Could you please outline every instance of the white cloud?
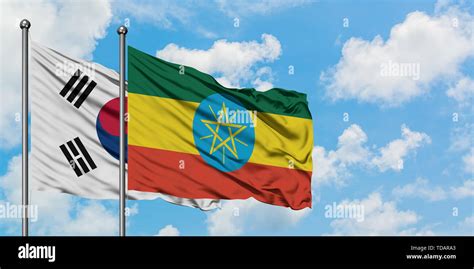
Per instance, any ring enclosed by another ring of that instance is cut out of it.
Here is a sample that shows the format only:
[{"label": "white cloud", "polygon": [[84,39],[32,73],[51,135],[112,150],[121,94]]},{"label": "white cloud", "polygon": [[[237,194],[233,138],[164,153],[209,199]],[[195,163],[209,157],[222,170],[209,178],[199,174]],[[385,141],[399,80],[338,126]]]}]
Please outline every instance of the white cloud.
[{"label": "white cloud", "polygon": [[123,0],[113,1],[114,18],[114,22],[120,23],[129,22],[129,27],[132,31],[135,23],[151,24],[157,27],[172,31],[175,31],[182,26],[201,37],[209,39],[215,39],[219,35],[200,23],[198,10],[209,13],[213,11],[206,10],[202,11],[211,4],[205,1],[182,0],[184,1],[167,0],[155,1],[151,0],[133,1]]},{"label": "white cloud", "polygon": [[114,2],[114,14],[121,16],[126,16],[131,15],[134,19],[134,21],[142,23],[150,23],[162,28],[169,29],[173,27],[174,22],[187,23],[191,20],[195,13],[189,7],[190,4],[196,5],[193,3],[182,4],[172,0],[150,1],[134,1],[120,0]]},{"label": "white cloud", "polygon": [[452,0],[438,0],[435,5],[435,12],[439,13],[440,12],[450,7]]},{"label": "white cloud", "polygon": [[182,24],[189,27],[208,38],[214,38],[215,34],[210,32],[202,27],[202,26],[196,18],[199,12],[215,15],[214,12],[219,12],[231,17],[244,17],[256,15],[269,15],[276,12],[314,2],[313,0],[271,0],[251,1],[247,0],[233,1],[222,0],[210,1],[204,1],[184,0],[182,1],[166,0],[155,1],[151,0],[131,1],[123,0],[116,0],[114,3],[114,13],[124,18],[116,18],[122,20],[127,16],[132,16],[135,21],[142,23],[151,23],[159,27],[166,29],[174,29],[176,24]]},{"label": "white cloud", "polygon": [[112,16],[110,2],[105,0],[99,1],[90,0],[69,2],[59,1],[4,1],[0,10],[0,54],[0,84],[2,88],[1,95],[2,105],[0,111],[0,147],[7,148],[20,144],[21,122],[15,121],[16,113],[21,113],[21,65],[21,31],[18,23],[24,18],[29,19],[32,24],[30,29],[31,39],[58,50],[70,56],[75,57],[90,59],[95,48],[97,40],[103,38]]},{"label": "white cloud", "polygon": [[316,185],[333,183],[337,186],[344,186],[347,178],[351,176],[350,168],[358,166],[364,168],[368,168],[377,167],[382,173],[388,170],[401,171],[403,168],[404,159],[423,145],[430,143],[431,139],[427,134],[412,131],[403,124],[401,127],[402,138],[393,140],[383,147],[378,149],[378,153],[376,153],[376,149],[372,150],[366,145],[368,138],[365,132],[357,124],[353,124],[345,130],[338,139],[337,149],[327,151],[324,147],[316,146],[313,150],[313,163],[316,168],[313,172],[313,179]]},{"label": "white cloud", "polygon": [[278,59],[281,54],[281,44],[277,38],[269,34],[263,34],[261,43],[256,41],[240,42],[230,42],[224,39],[215,41],[211,48],[207,50],[191,49],[180,47],[173,43],[169,44],[161,50],[157,51],[156,56],[165,60],[193,67],[203,72],[217,76],[217,80],[225,86],[234,87],[240,87],[240,84],[246,84],[251,83],[255,86],[260,87],[268,87],[270,84],[263,82],[262,76],[271,76],[271,69],[265,67],[255,70],[256,65],[262,63],[269,63]]},{"label": "white cloud", "polygon": [[450,137],[450,142],[451,144],[449,148],[450,151],[466,151],[471,149],[474,135],[474,124],[472,123],[468,123],[470,124],[466,124],[463,126],[454,128],[451,132]]},{"label": "white cloud", "polygon": [[471,148],[470,152],[463,156],[462,160],[463,160],[464,167],[464,171],[470,174],[470,175],[474,175],[474,148]]},{"label": "white cloud", "polygon": [[54,229],[52,229],[47,233],[52,234],[60,233],[58,234],[79,236],[86,235],[115,235],[118,230],[118,216],[114,213],[113,213],[102,204],[98,202],[91,202],[86,205],[79,205],[74,208],[76,216],[68,218],[63,222],[56,224]]},{"label": "white cloud", "polygon": [[273,75],[272,70],[270,67],[266,66],[261,68],[257,70],[256,74],[256,78],[252,83],[256,90],[261,91],[266,91],[274,87],[273,86],[272,81],[273,83]]},{"label": "white cloud", "polygon": [[365,160],[370,154],[368,149],[363,146],[367,141],[367,136],[363,130],[357,125],[353,124],[345,130],[338,138],[338,158],[342,163],[346,164],[350,164],[359,163]]},{"label": "white cloud", "polygon": [[471,216],[467,217],[462,221],[458,223],[458,227],[460,231],[461,232],[465,235],[474,235],[474,216]]},{"label": "white cloud", "polygon": [[[136,23],[148,23],[169,30],[176,30],[180,25],[204,38],[213,39],[218,38],[218,34],[208,29],[209,28],[199,21],[199,14],[205,13],[211,16],[220,16],[222,13],[232,18],[238,18],[257,15],[269,15],[279,11],[299,6],[313,2],[312,0],[274,0],[252,1],[243,0],[239,1],[229,1],[225,0],[209,1],[203,1],[185,0],[181,1],[167,0],[154,1],[152,0],[130,1],[124,0],[117,0],[113,2],[113,8],[116,22],[122,22],[128,19],[132,18],[131,27]],[[233,21],[229,20],[229,25],[232,25]]]},{"label": "white cloud", "polygon": [[[408,101],[429,91],[433,83],[441,81],[451,81],[460,79],[460,66],[474,55],[474,37],[472,26],[474,19],[472,15],[455,7],[446,8],[439,8],[439,12],[431,16],[419,11],[409,13],[403,22],[392,27],[388,39],[384,41],[382,37],[378,35],[370,41],[359,38],[352,38],[345,42],[342,51],[342,57],[336,65],[321,74],[321,79],[327,86],[326,95],[333,100],[344,99],[356,99],[363,102],[376,103],[386,106],[395,106]],[[451,94],[460,97],[461,93]],[[461,94],[464,98],[465,91]]]},{"label": "white cloud", "polygon": [[[32,191],[30,201],[31,205],[37,205],[38,211],[38,220],[30,224],[32,234],[37,235],[115,235],[118,230],[118,219],[117,215],[109,210],[100,202],[88,202],[84,204],[77,203],[78,199],[72,196],[65,194],[53,192],[46,192]],[[17,205],[21,204],[21,156],[15,156],[10,160],[7,173],[0,177],[0,193],[4,199],[1,203],[8,203]],[[16,219],[5,221],[0,224],[6,231],[12,234],[20,234],[20,221]],[[34,182],[29,183],[34,185]]]},{"label": "white cloud", "polygon": [[253,82],[253,84],[256,90],[261,91],[266,91],[272,88],[273,88],[273,84],[271,82],[267,81],[262,81],[261,78],[257,77]]},{"label": "white cloud", "polygon": [[458,187],[451,187],[450,190],[450,195],[455,199],[462,199],[468,197],[474,197],[474,179],[470,179],[472,180],[468,180],[464,181],[463,185]]},{"label": "white cloud", "polygon": [[434,236],[436,235],[433,230],[432,232],[431,226],[438,226],[436,225],[427,225],[429,226],[418,228],[409,228],[405,230],[399,231],[401,232],[397,235],[404,236]]},{"label": "white cloud", "polygon": [[[21,96],[20,92],[21,88],[17,91],[10,90],[12,87],[5,83],[5,87],[0,92],[0,98],[2,101],[2,105],[0,108],[0,148],[9,148],[14,146],[20,143],[21,139]],[[0,84],[3,80],[3,67],[1,67],[0,74]],[[16,86],[21,87],[21,84]],[[5,65],[2,62],[1,65]]]},{"label": "white cloud", "polygon": [[380,149],[380,155],[373,158],[372,163],[378,167],[381,172],[385,171],[389,169],[392,169],[396,171],[401,171],[404,166],[404,162],[403,158],[407,156],[411,151],[415,151],[419,147],[425,144],[431,144],[431,139],[427,134],[418,132],[414,132],[404,125],[402,125],[401,130],[402,134],[402,138],[394,140],[384,147]]},{"label": "white cloud", "polygon": [[321,185],[333,183],[337,186],[341,186],[345,184],[345,179],[350,176],[350,174],[344,165],[340,165],[338,158],[337,151],[332,151],[327,152],[325,148],[320,146],[315,146],[312,153],[313,163],[314,170],[312,176],[312,183],[317,185]]},{"label": "white cloud", "polygon": [[467,106],[472,105],[472,98],[474,95],[474,80],[468,77],[464,77],[457,81],[456,84],[452,87],[447,90],[446,95],[454,99],[462,106]]},{"label": "white cloud", "polygon": [[452,130],[450,136],[450,143],[449,151],[459,152],[460,154],[464,154],[461,159],[462,159],[462,163],[463,171],[470,175],[474,175],[474,155],[473,138],[474,124],[468,123],[460,127],[457,127]]},{"label": "white cloud", "polygon": [[138,214],[139,213],[139,209],[138,204],[137,202],[128,202],[128,207],[127,205],[128,209],[128,216],[134,216]]},{"label": "white cloud", "polygon": [[398,186],[393,189],[392,193],[397,199],[408,197],[416,197],[430,201],[437,201],[444,200],[450,198],[457,200],[474,196],[474,180],[465,180],[462,185],[458,186],[452,186],[448,189],[443,188],[439,186],[432,185],[427,179],[421,178],[417,178],[415,182],[407,184],[403,186]]},{"label": "white cloud", "polygon": [[258,15],[266,15],[285,9],[292,8],[310,3],[315,1],[307,0],[262,0],[258,1],[246,0],[235,1],[229,0],[216,0],[217,4],[220,10],[227,15],[231,17],[249,16]]},{"label": "white cloud", "polygon": [[296,211],[283,207],[275,206],[259,202],[251,198],[247,200],[233,200],[227,201],[223,204],[222,208],[208,214],[207,222],[208,224],[208,230],[210,235],[241,235],[249,232],[253,232],[257,231],[261,234],[280,231],[294,226],[312,211],[308,208]]},{"label": "white cloud", "polygon": [[180,234],[179,230],[173,226],[172,225],[168,225],[161,229],[160,229],[157,235],[158,236],[179,236]]},{"label": "white cloud", "polygon": [[195,27],[196,32],[201,36],[210,39],[216,39],[218,36],[218,34],[206,28],[201,26],[196,26],[198,27]]},{"label": "white cloud", "polygon": [[364,199],[360,200],[356,199],[352,201],[345,200],[339,204],[358,204],[364,207],[365,216],[363,221],[359,221],[350,218],[333,220],[330,225],[333,229],[333,234],[338,235],[381,235],[418,234],[417,230],[409,226],[416,224],[421,218],[414,212],[409,210],[405,211],[398,209],[394,201],[383,201],[380,193],[374,192]]},{"label": "white cloud", "polygon": [[358,124],[353,124],[345,130],[338,138],[337,149],[328,151],[323,147],[317,145],[313,150],[313,160],[314,164],[313,179],[317,185],[331,183],[341,186],[345,184],[345,180],[350,174],[348,170],[349,166],[358,164],[365,165],[371,153],[369,151],[364,145],[367,141],[367,136]]},{"label": "white cloud", "polygon": [[439,186],[430,186],[429,181],[423,178],[417,178],[415,182],[402,186],[398,186],[392,191],[393,195],[399,198],[408,197],[419,197],[431,201],[437,201],[445,199],[447,195],[445,190]]}]

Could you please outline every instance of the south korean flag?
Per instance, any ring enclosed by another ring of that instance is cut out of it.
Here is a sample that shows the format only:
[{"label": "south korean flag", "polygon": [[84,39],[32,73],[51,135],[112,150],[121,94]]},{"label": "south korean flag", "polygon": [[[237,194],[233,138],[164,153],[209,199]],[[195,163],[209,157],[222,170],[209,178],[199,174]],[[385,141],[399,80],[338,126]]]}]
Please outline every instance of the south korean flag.
[{"label": "south korean flag", "polygon": [[[30,181],[36,190],[51,190],[94,199],[118,199],[119,193],[119,74],[96,63],[77,60],[33,42],[30,47],[31,54],[30,63],[31,133]],[[162,194],[128,191],[126,196],[130,199],[150,199],[161,198],[172,203],[195,207],[205,210],[216,208],[219,204],[219,200],[203,199],[186,199]]]}]

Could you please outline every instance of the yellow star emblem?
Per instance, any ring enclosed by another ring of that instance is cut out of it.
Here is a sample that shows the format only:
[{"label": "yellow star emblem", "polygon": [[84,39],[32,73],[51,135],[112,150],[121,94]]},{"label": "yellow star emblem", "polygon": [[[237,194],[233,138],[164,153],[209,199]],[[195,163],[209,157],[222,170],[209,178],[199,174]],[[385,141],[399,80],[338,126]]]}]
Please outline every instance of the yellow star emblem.
[{"label": "yellow star emblem", "polygon": [[[226,109],[225,103],[223,101],[222,106],[222,114],[220,118],[217,117],[210,105],[209,104],[209,108],[214,117],[215,121],[209,120],[200,120],[210,130],[212,134],[204,136],[199,139],[204,139],[213,138],[209,154],[212,154],[216,152],[220,149],[222,149],[222,162],[225,163],[225,151],[226,149],[231,152],[234,157],[238,160],[238,154],[236,146],[236,142],[237,142],[245,146],[249,146],[247,144],[235,137],[248,127],[245,125],[237,124],[229,122],[229,116]],[[228,133],[228,137],[224,139],[219,135],[219,131],[220,127],[227,128]],[[232,129],[237,129],[234,133]],[[231,145],[227,144],[230,142]],[[216,144],[216,143],[217,141],[220,141]]]}]

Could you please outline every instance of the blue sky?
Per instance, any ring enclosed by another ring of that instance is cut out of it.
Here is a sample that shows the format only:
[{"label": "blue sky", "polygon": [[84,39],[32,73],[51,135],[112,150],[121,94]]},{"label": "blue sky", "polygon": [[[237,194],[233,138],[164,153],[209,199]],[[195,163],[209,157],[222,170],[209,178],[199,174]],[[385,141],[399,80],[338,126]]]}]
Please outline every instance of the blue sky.
[{"label": "blue sky", "polygon": [[[6,2],[4,12],[13,14],[2,18],[8,28],[1,40],[12,44],[2,46],[2,57],[6,50],[18,46],[20,30],[14,28],[21,17],[50,11],[60,25],[61,19],[70,18],[56,34],[48,25],[42,31],[32,18],[32,38],[73,56],[89,59],[113,69],[118,69],[116,28],[122,23],[129,22],[128,44],[150,54],[199,68],[234,86],[259,87],[258,79],[276,87],[306,92],[314,122],[313,185],[313,209],[298,212],[250,201],[225,201],[221,210],[206,212],[170,204],[161,200],[129,202],[133,214],[129,218],[128,235],[178,234],[183,235],[316,235],[333,234],[352,235],[369,234],[386,235],[409,234],[425,235],[474,234],[473,196],[474,190],[472,137],[473,123],[472,97],[474,90],[474,35],[472,30],[474,11],[473,1],[296,1],[265,2],[189,1],[86,2],[72,5],[73,17],[65,16],[69,2],[33,2],[30,12],[11,2]],[[91,234],[108,235],[116,233],[117,207],[116,201],[93,201],[62,195],[63,207],[49,205],[46,201],[44,216],[40,214],[37,228],[32,224],[33,234]],[[21,145],[15,136],[20,136],[18,123],[9,123],[19,109],[20,97],[2,88],[2,97],[11,99],[13,105],[3,107],[0,144],[0,202],[13,199],[12,181],[19,180],[15,157],[21,153]],[[325,205],[340,204],[364,205],[366,219],[361,222],[348,218],[336,219],[325,217]],[[397,64],[414,64],[420,67],[419,80],[412,79],[413,74],[382,77],[378,71],[387,60]],[[76,16],[87,12],[98,15],[89,19],[78,40],[66,41],[70,33],[63,28],[82,22]],[[20,234],[19,221],[0,220],[0,235]],[[243,55],[252,55],[247,62],[220,55],[216,42]],[[20,84],[12,80],[2,61],[2,86],[13,89]],[[67,219],[62,221],[47,220],[57,210]],[[254,54],[249,54],[249,47],[258,48]],[[294,67],[294,74],[289,74],[290,66]],[[265,35],[273,37],[266,43]]]}]

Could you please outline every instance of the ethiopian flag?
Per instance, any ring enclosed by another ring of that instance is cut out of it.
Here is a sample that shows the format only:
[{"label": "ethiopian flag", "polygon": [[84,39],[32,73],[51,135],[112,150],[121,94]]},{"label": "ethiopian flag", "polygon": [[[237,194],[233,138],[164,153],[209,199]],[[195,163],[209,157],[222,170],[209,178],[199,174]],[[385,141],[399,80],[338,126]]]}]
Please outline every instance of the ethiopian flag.
[{"label": "ethiopian flag", "polygon": [[128,46],[128,110],[129,114],[128,129],[128,189],[147,192],[157,192],[184,198],[245,199],[252,197],[264,203],[300,209],[311,206],[311,187],[313,134],[312,121],[305,94],[276,88],[263,92],[248,88],[240,89],[230,89],[222,86],[211,76],[193,68],[164,61]]}]

